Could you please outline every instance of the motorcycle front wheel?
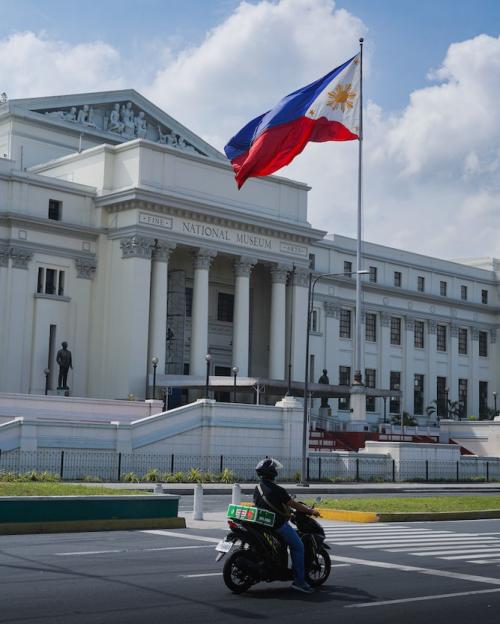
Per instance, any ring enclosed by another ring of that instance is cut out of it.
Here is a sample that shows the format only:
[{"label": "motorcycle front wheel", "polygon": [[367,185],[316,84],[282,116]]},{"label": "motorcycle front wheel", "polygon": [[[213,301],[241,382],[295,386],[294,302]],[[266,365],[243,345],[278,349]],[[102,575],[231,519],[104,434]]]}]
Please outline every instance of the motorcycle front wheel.
[{"label": "motorcycle front wheel", "polygon": [[330,556],[327,550],[321,547],[317,552],[308,569],[305,574],[305,579],[307,583],[313,587],[317,587],[326,582],[330,575],[331,569],[331,561]]},{"label": "motorcycle front wheel", "polygon": [[223,579],[227,587],[234,593],[242,593],[246,591],[255,583],[255,579],[245,570],[245,560],[254,562],[254,559],[249,551],[245,550],[238,550],[232,554],[226,562],[223,569]]}]

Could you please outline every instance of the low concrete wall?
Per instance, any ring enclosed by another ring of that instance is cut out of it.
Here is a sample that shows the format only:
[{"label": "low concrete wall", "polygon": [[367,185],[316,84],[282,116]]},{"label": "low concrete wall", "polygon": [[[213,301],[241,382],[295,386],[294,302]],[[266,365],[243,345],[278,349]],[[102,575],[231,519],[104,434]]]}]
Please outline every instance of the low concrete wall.
[{"label": "low concrete wall", "polygon": [[479,455],[493,457],[500,457],[500,416],[498,416],[492,421],[463,421],[441,420],[441,434],[440,441],[447,442],[452,441],[462,446],[474,454]]},{"label": "low concrete wall", "polygon": [[179,496],[170,495],[154,496],[66,496],[44,497],[0,497],[0,534],[7,533],[43,532],[54,530],[63,531],[120,529],[133,528],[151,528],[161,526],[185,526],[184,519],[178,517]]}]

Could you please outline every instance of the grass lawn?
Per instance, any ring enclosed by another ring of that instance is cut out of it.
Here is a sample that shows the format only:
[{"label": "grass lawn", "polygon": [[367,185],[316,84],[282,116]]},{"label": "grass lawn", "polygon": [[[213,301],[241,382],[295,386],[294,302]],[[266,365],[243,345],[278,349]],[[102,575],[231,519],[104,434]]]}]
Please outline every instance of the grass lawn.
[{"label": "grass lawn", "polygon": [[146,491],[109,488],[96,486],[75,485],[56,482],[0,482],[0,496],[79,496],[112,495],[146,495],[151,493]]},{"label": "grass lawn", "polygon": [[[408,498],[358,498],[324,499],[319,503],[315,503],[318,508],[355,511],[366,511],[383,513],[404,512],[438,512],[471,511],[500,510],[500,496],[471,496],[455,496]],[[312,499],[307,503],[312,504]]]}]

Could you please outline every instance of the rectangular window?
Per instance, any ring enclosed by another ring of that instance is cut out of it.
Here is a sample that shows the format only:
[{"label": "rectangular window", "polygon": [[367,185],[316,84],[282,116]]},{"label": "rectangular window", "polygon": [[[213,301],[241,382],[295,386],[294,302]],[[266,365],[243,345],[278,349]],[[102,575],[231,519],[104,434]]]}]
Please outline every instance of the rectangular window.
[{"label": "rectangular window", "polygon": [[424,407],[424,374],[414,374],[414,415],[423,415]]},{"label": "rectangular window", "polygon": [[440,295],[446,297],[447,295],[447,282],[445,281],[440,281]]},{"label": "rectangular window", "polygon": [[346,275],[348,277],[352,277],[352,262],[348,261],[344,261],[344,275]]},{"label": "rectangular window", "polygon": [[185,290],[185,314],[187,318],[191,318],[192,316],[193,291],[193,287],[186,287]]},{"label": "rectangular window", "polygon": [[414,348],[424,348],[424,328],[425,326],[423,321],[416,320],[414,326]]},{"label": "rectangular window", "polygon": [[[376,388],[376,369],[365,369],[365,386],[371,388]],[[375,397],[367,396],[366,399],[366,411],[373,412],[375,411]]]},{"label": "rectangular window", "polygon": [[43,293],[44,289],[45,277],[45,272],[44,268],[40,267],[38,268],[37,289],[37,293]]},{"label": "rectangular window", "polygon": [[218,310],[217,317],[218,321],[228,322],[233,323],[234,301],[234,295],[227,293],[218,293]]},{"label": "rectangular window", "polygon": [[49,199],[48,214],[48,219],[55,220],[61,220],[62,214],[62,202],[57,200]]},{"label": "rectangular window", "polygon": [[481,296],[482,304],[487,304],[488,302],[488,290],[483,289],[481,292]]},{"label": "rectangular window", "polygon": [[[395,390],[399,391],[401,382],[401,373],[398,371],[390,371],[390,390]],[[396,414],[400,413],[400,397],[391,397],[389,405],[390,413]]]},{"label": "rectangular window", "polygon": [[446,325],[441,325],[437,324],[437,351],[447,352],[447,329]]},{"label": "rectangular window", "polygon": [[377,282],[377,267],[371,266],[369,268],[369,281],[375,283]]},{"label": "rectangular window", "polygon": [[394,286],[397,287],[401,287],[402,283],[402,273],[398,271],[395,271],[394,274]]},{"label": "rectangular window", "polygon": [[487,357],[488,355],[488,349],[487,332],[483,331],[479,331],[479,356],[483,357]]},{"label": "rectangular window", "polygon": [[424,292],[425,290],[425,278],[422,276],[418,276],[417,279],[417,290],[420,292]]},{"label": "rectangular window", "polygon": [[468,351],[468,330],[465,328],[458,328],[458,353],[461,355],[466,355]]},{"label": "rectangular window", "polygon": [[390,317],[390,341],[392,345],[401,345],[401,318],[397,317]]},{"label": "rectangular window", "polygon": [[366,313],[365,318],[365,340],[369,342],[376,342],[377,338],[376,329],[376,314],[372,313]]},{"label": "rectangular window", "polygon": [[[350,385],[351,377],[351,368],[347,366],[339,366],[339,385],[348,386]],[[350,409],[350,397],[342,397],[338,399],[338,410],[346,410]]]},{"label": "rectangular window", "polygon": [[437,416],[440,418],[447,418],[447,412],[448,390],[446,384],[446,377],[442,377],[438,376],[436,379],[436,388],[437,410]]},{"label": "rectangular window", "polygon": [[460,418],[467,418],[467,402],[468,398],[467,394],[468,380],[466,379],[458,379],[458,386],[459,408]]},{"label": "rectangular window", "polygon": [[315,269],[315,254],[310,253],[309,256],[309,266],[310,270],[314,271]]},{"label": "rectangular window", "polygon": [[479,381],[479,415],[480,419],[484,419],[488,418],[488,381]]},{"label": "rectangular window", "polygon": [[38,269],[37,284],[37,293],[51,295],[64,296],[65,284],[65,272],[54,269],[39,267]]},{"label": "rectangular window", "polygon": [[313,308],[311,316],[311,331],[314,332],[318,332],[319,330],[318,317],[318,310]]},{"label": "rectangular window", "polygon": [[47,268],[45,271],[46,276],[45,285],[45,294],[55,294],[56,290],[56,270]]},{"label": "rectangular window", "polygon": [[65,275],[64,271],[59,271],[58,274],[58,285],[57,292],[58,296],[63,296],[64,294]]},{"label": "rectangular window", "polygon": [[467,286],[463,285],[461,285],[461,299],[465,301],[467,300],[467,293],[468,291]]},{"label": "rectangular window", "polygon": [[339,337],[351,339],[351,310],[341,309],[340,312],[339,333]]}]

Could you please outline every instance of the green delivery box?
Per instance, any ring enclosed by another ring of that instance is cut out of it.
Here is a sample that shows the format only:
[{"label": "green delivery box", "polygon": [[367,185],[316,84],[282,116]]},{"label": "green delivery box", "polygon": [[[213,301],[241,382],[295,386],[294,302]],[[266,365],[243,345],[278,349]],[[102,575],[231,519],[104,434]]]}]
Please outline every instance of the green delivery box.
[{"label": "green delivery box", "polygon": [[275,513],[264,509],[254,507],[230,504],[227,511],[227,518],[238,520],[243,520],[248,522],[252,522],[270,527],[274,527]]}]

